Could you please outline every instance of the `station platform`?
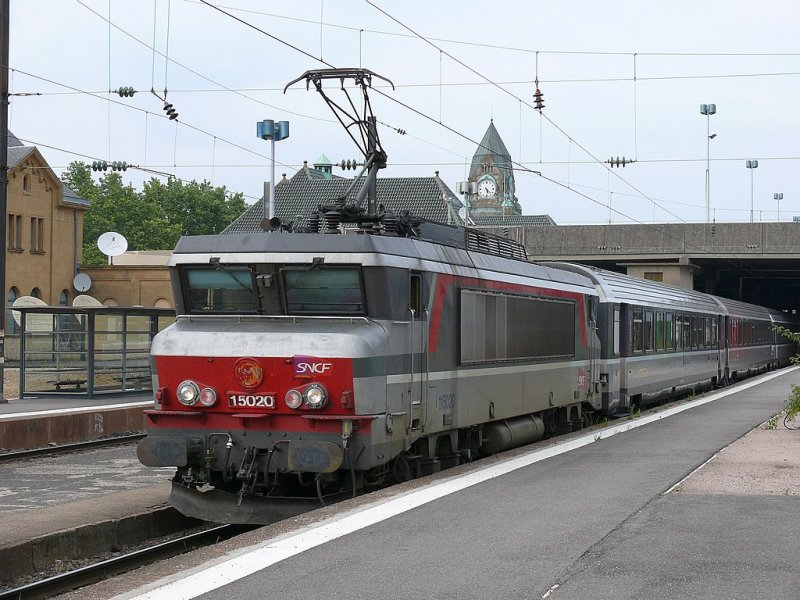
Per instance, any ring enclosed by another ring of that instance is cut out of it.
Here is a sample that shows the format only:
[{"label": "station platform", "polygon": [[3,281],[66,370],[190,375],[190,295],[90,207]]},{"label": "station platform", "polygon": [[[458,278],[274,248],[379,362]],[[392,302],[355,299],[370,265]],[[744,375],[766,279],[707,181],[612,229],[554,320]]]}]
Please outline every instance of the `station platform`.
[{"label": "station platform", "polygon": [[[282,599],[423,598],[530,598],[538,600],[669,599],[798,598],[800,575],[795,570],[800,548],[800,485],[800,433],[763,424],[782,409],[793,385],[800,384],[800,369],[790,368],[625,420],[522,448],[403,485],[334,505],[249,533],[215,546],[164,561],[66,595],[70,598],[189,599],[269,596]],[[697,477],[727,463],[732,469],[706,486],[695,484]],[[764,446],[749,445],[763,433],[777,436]],[[763,484],[780,478],[780,485],[770,490],[752,484],[761,477]],[[732,461],[727,456],[742,445]]]},{"label": "station platform", "polygon": [[90,399],[84,397],[67,395],[59,396],[12,398],[0,405],[0,451],[7,452],[88,441],[129,433],[144,431],[145,419],[142,411],[152,405],[152,393],[107,395]]}]

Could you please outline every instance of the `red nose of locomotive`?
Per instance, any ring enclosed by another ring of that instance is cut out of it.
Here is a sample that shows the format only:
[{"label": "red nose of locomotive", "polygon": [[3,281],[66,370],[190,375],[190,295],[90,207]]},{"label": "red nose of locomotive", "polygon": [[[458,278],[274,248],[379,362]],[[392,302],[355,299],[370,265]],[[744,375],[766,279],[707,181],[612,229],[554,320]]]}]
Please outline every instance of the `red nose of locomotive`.
[{"label": "red nose of locomotive", "polygon": [[[346,442],[354,431],[355,411],[352,359],[328,358],[298,355],[291,357],[209,357],[159,356],[155,357],[158,380],[155,409],[144,411],[148,418],[148,437],[140,442],[137,453],[142,464],[158,467],[201,468],[209,472],[229,470],[231,462],[241,462],[262,452],[273,452],[277,444],[282,444],[280,457],[270,458],[269,467],[292,471],[333,472],[341,466]],[[219,444],[223,444],[227,437],[227,451]]]},{"label": "red nose of locomotive", "polygon": [[[305,414],[349,415],[354,413],[352,360],[303,356],[296,356],[284,358],[226,357],[208,358],[163,356],[156,359],[159,387],[156,393],[157,409],[170,412],[170,416],[198,412],[209,416],[245,418],[299,416]],[[151,417],[157,417],[157,410],[148,412]]]}]

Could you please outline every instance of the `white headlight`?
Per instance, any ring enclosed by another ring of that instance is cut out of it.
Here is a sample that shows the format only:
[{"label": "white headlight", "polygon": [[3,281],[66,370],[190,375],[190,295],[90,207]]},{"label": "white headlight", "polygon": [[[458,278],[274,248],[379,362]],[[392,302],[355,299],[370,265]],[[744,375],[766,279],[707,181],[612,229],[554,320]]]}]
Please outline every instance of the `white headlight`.
[{"label": "white headlight", "polygon": [[327,394],[325,388],[320,384],[314,383],[307,387],[304,394],[305,401],[308,407],[314,409],[318,409],[323,407],[327,399]]},{"label": "white headlight", "polygon": [[196,383],[190,380],[186,380],[179,385],[177,389],[177,399],[183,404],[187,406],[192,406],[197,402],[199,394],[199,389]]},{"label": "white headlight", "polygon": [[297,389],[293,389],[286,392],[285,397],[285,402],[288,407],[292,409],[297,409],[301,406],[303,401],[303,396]]},{"label": "white headlight", "polygon": [[199,401],[201,405],[208,407],[212,406],[216,403],[217,399],[217,395],[214,389],[206,387],[201,390],[199,396]]}]

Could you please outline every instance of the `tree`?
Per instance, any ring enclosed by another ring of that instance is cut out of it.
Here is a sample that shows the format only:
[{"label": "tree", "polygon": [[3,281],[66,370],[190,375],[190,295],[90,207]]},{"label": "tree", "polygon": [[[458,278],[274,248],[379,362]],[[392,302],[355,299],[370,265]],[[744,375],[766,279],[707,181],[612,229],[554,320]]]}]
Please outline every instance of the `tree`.
[{"label": "tree", "polygon": [[203,235],[219,233],[234,220],[243,213],[246,207],[242,193],[228,197],[224,187],[213,187],[207,180],[200,183],[194,181],[186,183],[176,179],[171,179],[164,183],[154,178],[144,184],[143,194],[146,199],[162,207],[165,213],[173,224],[180,225],[180,234],[185,235]]},{"label": "tree", "polygon": [[242,213],[246,207],[241,193],[228,198],[224,187],[214,187],[207,181],[184,183],[173,178],[164,183],[155,178],[144,183],[142,192],[138,192],[129,184],[125,186],[119,173],[111,172],[102,175],[98,182],[94,181],[86,164],[73,161],[63,175],[63,180],[81,196],[92,203],[84,219],[84,250],[83,265],[102,265],[107,261],[95,244],[99,236],[108,231],[117,231],[126,237],[129,250],[161,250],[172,249],[181,235],[217,234]]}]

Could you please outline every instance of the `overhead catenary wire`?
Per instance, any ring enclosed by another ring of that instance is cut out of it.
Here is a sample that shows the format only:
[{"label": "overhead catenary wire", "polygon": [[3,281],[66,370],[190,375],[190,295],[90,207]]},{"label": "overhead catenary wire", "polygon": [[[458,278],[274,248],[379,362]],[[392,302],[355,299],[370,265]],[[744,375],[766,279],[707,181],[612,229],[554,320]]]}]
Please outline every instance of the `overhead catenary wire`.
[{"label": "overhead catenary wire", "polygon": [[[532,170],[520,165],[524,174],[535,175],[556,185],[564,188],[600,206],[608,209],[628,219],[641,225],[652,229],[658,233],[685,243],[682,239],[672,235],[657,226],[644,223],[632,217],[577,190],[571,189],[553,178],[545,176],[541,172]],[[336,68],[332,64],[317,58],[308,52],[242,19],[223,10],[206,0],[199,0],[205,5],[261,33],[283,45],[291,48],[313,60],[321,62],[330,68]],[[379,90],[375,90],[378,94],[435,123],[456,135],[480,147],[485,147],[463,133],[444,123],[439,123],[431,116]],[[651,198],[621,178],[618,174],[614,173],[614,175],[652,202],[654,207],[658,204]],[[697,247],[700,252],[711,256],[715,256],[732,264],[733,262],[703,248]],[[605,167],[603,163],[582,147],[578,145],[588,155],[592,157],[596,162]],[[563,134],[568,135],[564,131],[548,118],[550,123]],[[673,215],[685,224],[685,221],[670,211],[660,207],[666,212]],[[405,27],[395,19],[379,8],[374,7]],[[484,77],[469,67],[460,63],[457,59],[453,59],[482,77]],[[370,0],[365,0],[368,4],[375,6]],[[506,93],[513,96],[509,91],[502,90]],[[497,87],[497,83],[491,82]],[[520,163],[510,161],[514,164]],[[431,43],[423,38],[426,42]]]},{"label": "overhead catenary wire", "polygon": [[[520,101],[531,109],[536,110],[534,107],[503,87],[497,84],[487,77],[451,54],[447,52],[444,53],[452,60],[475,75],[488,82],[503,93],[510,96],[515,99]],[[579,143],[561,127],[546,115],[539,109],[539,114],[552,126],[562,134],[569,139],[588,156],[589,156],[606,169],[611,169],[605,165],[603,161],[590,152],[586,147]],[[370,0],[363,0],[368,4],[402,27],[415,34],[424,42],[436,49],[442,51],[438,46],[406,25]],[[613,173],[613,175],[630,187],[649,199],[655,206],[656,202],[650,198],[635,186],[623,178],[617,173]],[[662,207],[660,208],[683,223],[683,219],[680,216]],[[386,97],[391,97],[379,91],[377,91]]]},{"label": "overhead catenary wire", "polygon": [[[285,108],[276,106],[246,95],[238,91],[212,79],[176,60],[168,58],[165,54],[159,51],[153,46],[151,46],[117,25],[113,23],[110,24],[114,28],[146,48],[151,49],[158,55],[198,77],[221,88],[225,91],[239,95],[247,99],[272,109],[277,110],[303,118],[327,122],[333,122],[333,120],[296,112]],[[106,17],[96,11],[81,0],[74,0],[94,15],[103,20],[108,20]]]},{"label": "overhead catenary wire", "polygon": [[[485,48],[533,54],[539,52],[543,54],[564,55],[619,56],[631,56],[636,53],[641,56],[678,57],[785,57],[800,56],[800,52],[791,53],[769,52],[685,52],[653,51],[649,52],[633,51],[614,51],[539,49],[519,47],[448,38],[428,37],[432,41]],[[305,23],[316,27],[320,25],[320,21],[230,6],[218,4],[218,7],[235,12],[260,15],[289,21]],[[345,30],[366,32],[372,34],[406,38],[417,38],[414,34],[362,28],[328,22],[324,22],[324,26]],[[195,4],[206,3],[201,0],[182,0],[186,3]]]},{"label": "overhead catenary wire", "polygon": [[[647,81],[655,81],[740,78],[800,76],[800,71],[722,74],[655,76],[650,77],[637,75],[635,81],[640,82]],[[431,88],[436,87],[473,87],[488,86],[496,84],[507,86],[529,86],[535,83],[535,79],[525,79],[521,80],[502,80],[492,83],[484,81],[396,83],[395,89]],[[243,94],[247,92],[283,92],[283,87],[253,87],[239,88],[225,87],[223,88],[178,88],[171,90],[175,93],[189,94],[196,93],[236,93]],[[634,81],[634,77],[607,77],[609,78],[539,79],[539,83],[551,85],[558,84],[589,83],[626,83]],[[53,91],[41,92],[13,92],[9,96],[50,96],[74,94],[76,92],[57,92]],[[390,89],[388,85],[375,84],[372,89]],[[304,115],[309,118],[319,120],[334,121],[308,115]],[[89,90],[94,93],[104,93],[109,90]],[[260,100],[244,96],[250,100],[263,104]],[[289,89],[289,92],[301,93],[299,89]]]},{"label": "overhead catenary wire", "polygon": [[[128,109],[137,111],[166,120],[169,120],[166,116],[159,113],[155,113],[111,98],[105,98],[100,95],[84,91],[76,87],[41,76],[17,69],[18,72],[27,76],[45,81],[51,84],[64,87],[98,99],[104,101],[128,108]],[[269,160],[268,156],[255,151],[215,134],[181,120],[175,122],[183,126],[213,138],[215,137],[229,145],[259,157]],[[289,166],[276,160],[276,163],[288,168]]]},{"label": "overhead catenary wire", "polygon": [[[72,150],[24,138],[18,138],[20,141],[28,143],[34,146],[39,146],[74,156],[94,161],[99,159],[98,157]],[[179,181],[187,184],[197,180],[192,181],[179,177],[172,173],[157,170],[151,167],[157,167],[160,165],[152,165],[148,167],[133,164],[129,164],[127,168],[137,170],[162,177]],[[240,195],[244,198],[248,198],[254,201],[260,201],[261,198],[240,192],[235,192],[225,188],[226,194],[231,195]],[[40,168],[47,169],[53,167],[47,166]]]}]

